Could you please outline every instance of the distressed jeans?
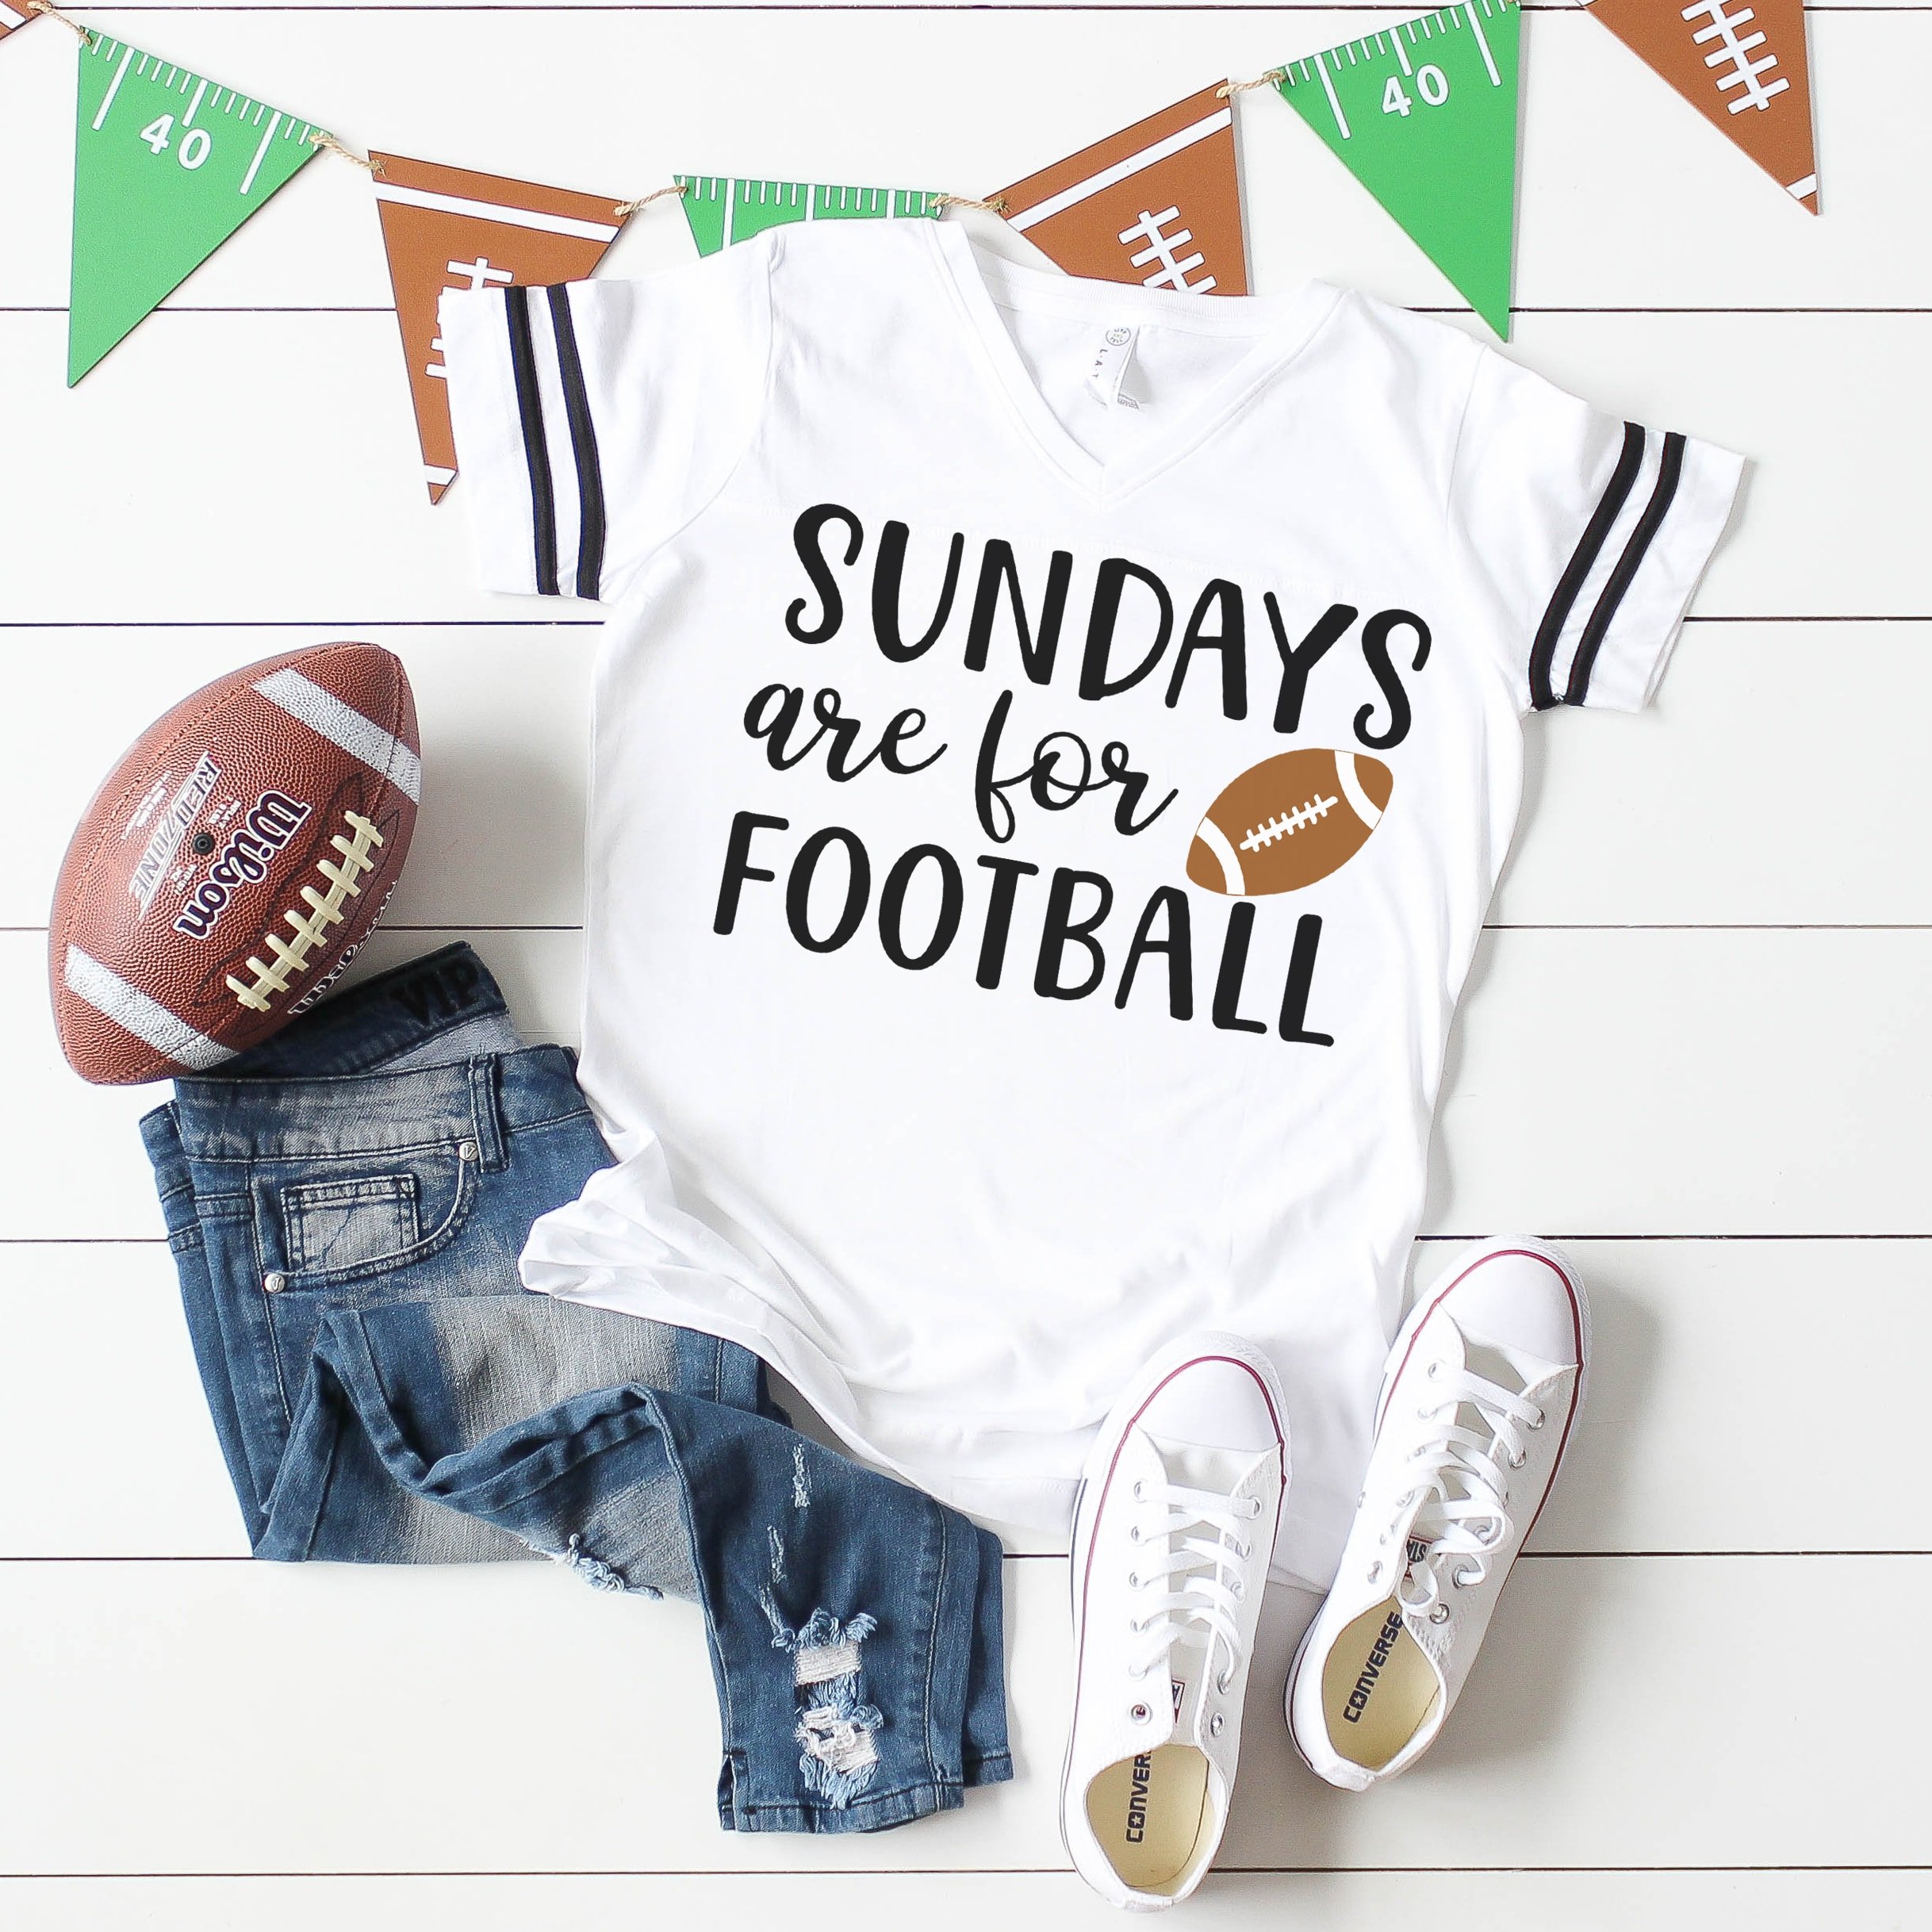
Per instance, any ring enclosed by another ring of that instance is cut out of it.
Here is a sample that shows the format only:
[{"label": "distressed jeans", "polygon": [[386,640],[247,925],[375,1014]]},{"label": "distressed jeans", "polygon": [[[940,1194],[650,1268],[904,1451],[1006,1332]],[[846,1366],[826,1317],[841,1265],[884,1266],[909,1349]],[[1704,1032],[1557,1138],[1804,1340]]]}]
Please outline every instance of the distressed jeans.
[{"label": "distressed jeans", "polygon": [[690,1598],[703,1608],[723,1729],[719,1815],[726,1830],[831,1832],[883,1828],[961,1804],[964,1788],[1011,1777],[1005,1731],[1000,1545],[952,1510],[795,1432],[770,1398],[759,1359],[722,1339],[523,1291],[516,1265],[529,1227],[610,1161],[564,1048],[523,1045],[495,984],[472,949],[460,944],[351,988],[209,1078],[187,1079],[144,1122],[200,1372],[255,1555],[272,1560],[439,1563],[546,1556],[597,1588]]}]

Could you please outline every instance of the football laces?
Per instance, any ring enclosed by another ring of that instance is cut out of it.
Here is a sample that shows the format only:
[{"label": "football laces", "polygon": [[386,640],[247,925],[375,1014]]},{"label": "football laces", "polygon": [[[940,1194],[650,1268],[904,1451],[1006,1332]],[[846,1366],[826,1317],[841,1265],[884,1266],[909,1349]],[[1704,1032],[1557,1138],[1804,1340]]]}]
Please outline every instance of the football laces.
[{"label": "football laces", "polygon": [[1320,821],[1340,800],[1336,798],[1317,794],[1286,813],[1279,814],[1259,826],[1250,830],[1240,842],[1241,850],[1253,853],[1262,849],[1272,843]]},{"label": "football laces", "polygon": [[245,965],[251,981],[229,974],[225,983],[241,1006],[259,1014],[272,1011],[272,996],[287,992],[292,981],[305,972],[333,928],[344,922],[347,902],[361,895],[362,876],[374,870],[374,853],[385,842],[374,823],[359,813],[346,810],[343,815],[349,834],[335,833],[329,842],[339,857],[322,857],[316,867],[327,883],[324,891],[305,884],[299,894],[308,910],[289,908],[283,916],[293,936],[287,940],[272,930],[264,936],[264,949],[274,956],[270,964],[251,956]]}]

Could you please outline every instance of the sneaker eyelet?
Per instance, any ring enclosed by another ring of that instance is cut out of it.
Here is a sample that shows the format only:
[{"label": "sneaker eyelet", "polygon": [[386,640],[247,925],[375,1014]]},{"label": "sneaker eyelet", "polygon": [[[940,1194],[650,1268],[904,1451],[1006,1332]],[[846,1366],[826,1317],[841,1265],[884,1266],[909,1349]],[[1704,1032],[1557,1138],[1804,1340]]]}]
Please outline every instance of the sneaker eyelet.
[{"label": "sneaker eyelet", "polygon": [[1429,1363],[1426,1374],[1430,1380],[1439,1380],[1443,1364],[1438,1360]]},{"label": "sneaker eyelet", "polygon": [[1129,1539],[1131,1544],[1137,1545],[1143,1540],[1139,1525],[1131,1525],[1129,1532]]},{"label": "sneaker eyelet", "polygon": [[1213,1715],[1209,1721],[1209,1728],[1210,1736],[1218,1737],[1221,1734],[1225,1726],[1225,1719],[1222,1715],[1217,1712]]},{"label": "sneaker eyelet", "polygon": [[1232,1673],[1226,1676],[1217,1675],[1213,1680],[1214,1688],[1217,1694],[1225,1696],[1231,1688],[1232,1679]]},{"label": "sneaker eyelet", "polygon": [[1508,1459],[1508,1466],[1513,1470],[1520,1470],[1524,1466],[1527,1460],[1527,1451],[1523,1451]]},{"label": "sneaker eyelet", "polygon": [[1129,1589],[1137,1590],[1142,1587],[1141,1579],[1137,1572],[1129,1572],[1127,1579],[1127,1585]]},{"label": "sneaker eyelet", "polygon": [[1452,1587],[1459,1590],[1469,1589],[1482,1580],[1479,1573],[1459,1567],[1451,1575]]},{"label": "sneaker eyelet", "polygon": [[1132,1485],[1131,1494],[1133,1500],[1137,1501],[1144,1501],[1145,1498],[1144,1482],[1141,1480],[1137,1479]]},{"label": "sneaker eyelet", "polygon": [[1131,1721],[1137,1724],[1144,1724],[1150,1721],[1152,1715],[1151,1708],[1146,1703],[1137,1701],[1129,1708],[1129,1715]]},{"label": "sneaker eyelet", "polygon": [[1439,1625],[1446,1623],[1449,1621],[1451,1613],[1447,1604],[1439,1603],[1430,1612],[1428,1620],[1431,1623]]},{"label": "sneaker eyelet", "polygon": [[1529,1421],[1527,1425],[1531,1432],[1539,1431],[1543,1428],[1547,1420],[1547,1413],[1539,1410],[1534,1419]]},{"label": "sneaker eyelet", "polygon": [[1370,1583],[1378,1582],[1383,1574],[1383,1565],[1378,1561],[1371,1566],[1367,1574],[1368,1580]]}]

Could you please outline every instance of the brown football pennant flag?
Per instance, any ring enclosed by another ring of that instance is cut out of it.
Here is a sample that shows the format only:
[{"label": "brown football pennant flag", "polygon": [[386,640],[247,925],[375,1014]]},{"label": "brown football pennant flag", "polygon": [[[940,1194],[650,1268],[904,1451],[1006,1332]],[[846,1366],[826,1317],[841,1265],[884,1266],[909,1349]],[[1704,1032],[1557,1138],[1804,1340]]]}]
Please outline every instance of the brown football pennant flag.
[{"label": "brown football pennant flag", "polygon": [[1194,293],[1247,293],[1248,286],[1232,114],[1217,83],[996,194],[1006,200],[1007,221],[1072,274]]},{"label": "brown football pennant flag", "polygon": [[4,37],[11,32],[29,23],[36,17],[27,10],[26,0],[0,0],[0,37]]},{"label": "brown football pennant flag", "polygon": [[592,272],[623,223],[617,200],[385,154],[371,153],[381,171],[373,176],[431,503],[439,501],[455,476],[455,455],[437,309],[443,289],[547,285],[586,278]]},{"label": "brown football pennant flag", "polygon": [[1803,0],[1593,0],[1590,12],[1806,208],[1815,214],[1819,207]]}]

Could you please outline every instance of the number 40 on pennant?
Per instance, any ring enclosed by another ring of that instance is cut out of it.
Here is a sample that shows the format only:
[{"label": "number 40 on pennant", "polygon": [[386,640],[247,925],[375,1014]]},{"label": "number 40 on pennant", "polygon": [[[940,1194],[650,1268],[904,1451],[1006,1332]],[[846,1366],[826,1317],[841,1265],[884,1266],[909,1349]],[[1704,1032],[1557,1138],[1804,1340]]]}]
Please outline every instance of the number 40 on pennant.
[{"label": "number 40 on pennant", "polygon": [[[1450,84],[1442,69],[1434,64],[1424,64],[1416,68],[1412,79],[1424,102],[1431,106],[1441,106],[1449,98]],[[1405,90],[1401,75],[1390,76],[1383,95],[1382,112],[1406,117],[1412,112],[1414,103]]]},{"label": "number 40 on pennant", "polygon": [[[213,147],[212,136],[205,128],[189,128],[174,151],[181,167],[191,171],[197,169],[205,162]],[[140,137],[156,155],[170,151],[174,124],[173,114],[159,116],[140,131]]]}]

